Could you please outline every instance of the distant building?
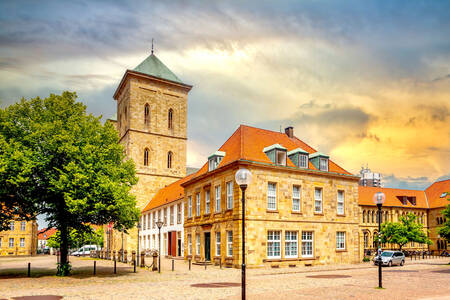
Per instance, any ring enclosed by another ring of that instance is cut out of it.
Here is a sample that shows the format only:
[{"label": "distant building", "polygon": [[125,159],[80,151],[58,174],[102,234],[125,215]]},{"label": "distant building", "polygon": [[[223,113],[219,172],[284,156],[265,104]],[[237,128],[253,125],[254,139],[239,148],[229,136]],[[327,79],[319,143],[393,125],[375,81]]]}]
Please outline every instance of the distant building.
[{"label": "distant building", "polygon": [[[38,233],[38,251],[42,252],[47,246],[47,240],[57,232],[57,229],[55,228],[42,228]],[[53,248],[49,250],[51,250],[51,252],[53,252]]]},{"label": "distant building", "polygon": [[368,167],[368,165],[365,169],[363,165],[360,172],[360,177],[359,185],[362,186],[378,187],[382,187],[382,177],[381,173],[376,173],[371,171]]},{"label": "distant building", "polygon": [[11,221],[9,230],[5,231],[0,231],[0,256],[27,256],[36,254],[37,244],[37,224],[35,220],[31,221],[20,221]]}]

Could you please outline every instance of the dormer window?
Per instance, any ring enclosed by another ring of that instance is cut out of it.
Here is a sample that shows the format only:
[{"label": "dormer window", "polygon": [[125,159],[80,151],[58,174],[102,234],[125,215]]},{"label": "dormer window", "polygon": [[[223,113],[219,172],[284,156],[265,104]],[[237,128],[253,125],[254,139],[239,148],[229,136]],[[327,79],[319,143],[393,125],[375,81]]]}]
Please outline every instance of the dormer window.
[{"label": "dormer window", "polygon": [[296,148],[296,149],[289,151],[287,154],[289,158],[297,167],[302,168],[308,168],[308,157],[309,153],[300,148]]},{"label": "dormer window", "polygon": [[440,197],[441,198],[442,198],[446,197],[448,193],[447,192],[443,192]]},{"label": "dormer window", "polygon": [[326,155],[319,152],[318,152],[311,154],[309,157],[311,161],[312,164],[318,169],[322,171],[328,171],[329,169],[329,157]]},{"label": "dormer window", "polygon": [[274,144],[263,149],[263,151],[269,158],[274,164],[279,165],[286,166],[287,149],[282,146],[278,144]]},{"label": "dormer window", "polygon": [[208,171],[211,171],[216,169],[222,160],[225,155],[225,152],[219,151],[217,151],[208,157]]}]

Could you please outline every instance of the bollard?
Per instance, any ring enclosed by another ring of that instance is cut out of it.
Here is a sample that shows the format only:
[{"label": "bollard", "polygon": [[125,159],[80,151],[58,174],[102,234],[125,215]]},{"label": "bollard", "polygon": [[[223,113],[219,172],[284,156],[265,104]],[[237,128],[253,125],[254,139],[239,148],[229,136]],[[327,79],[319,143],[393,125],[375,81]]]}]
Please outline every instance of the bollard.
[{"label": "bollard", "polygon": [[415,260],[417,260],[417,256],[418,255],[414,254]]},{"label": "bollard", "polygon": [[220,269],[222,269],[222,263],[221,258],[219,261]]},{"label": "bollard", "polygon": [[425,259],[425,252],[423,252],[422,256],[423,254],[422,259]]},{"label": "bollard", "polygon": [[141,267],[145,267],[145,253],[143,250],[140,254],[141,258],[140,256],[140,265]]},{"label": "bollard", "polygon": [[134,272],[135,274],[136,272],[136,260],[133,260]]},{"label": "bollard", "polygon": [[93,274],[95,277],[96,273],[96,261],[94,261],[94,265]]},{"label": "bollard", "polygon": [[31,264],[29,261],[28,266],[28,277],[31,277]]},{"label": "bollard", "polygon": [[172,271],[174,271],[174,259],[172,259]]},{"label": "bollard", "polygon": [[135,264],[136,262],[136,251],[134,250],[132,250],[132,260]]},{"label": "bollard", "polygon": [[189,259],[189,272],[191,269],[191,259]]},{"label": "bollard", "polygon": [[114,260],[114,274],[118,273],[116,271],[116,260]]},{"label": "bollard", "polygon": [[128,256],[127,250],[124,250],[124,263],[127,263],[127,254]]},{"label": "bollard", "polygon": [[204,267],[205,265],[205,271],[207,269],[207,265],[205,260]]}]

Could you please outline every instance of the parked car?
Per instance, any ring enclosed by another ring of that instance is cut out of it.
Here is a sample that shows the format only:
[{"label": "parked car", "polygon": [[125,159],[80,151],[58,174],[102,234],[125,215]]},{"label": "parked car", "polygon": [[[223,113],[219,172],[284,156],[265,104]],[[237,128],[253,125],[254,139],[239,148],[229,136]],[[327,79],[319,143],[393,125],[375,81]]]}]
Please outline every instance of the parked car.
[{"label": "parked car", "polygon": [[42,253],[45,254],[50,254],[50,248],[49,247],[45,247],[44,249],[43,247]]},{"label": "parked car", "polygon": [[71,254],[74,256],[88,256],[90,255],[90,251],[94,250],[98,250],[96,245],[84,245],[84,246],[80,248],[76,251]]},{"label": "parked car", "polygon": [[[403,266],[405,262],[405,256],[403,252],[399,251],[383,251],[381,254],[382,266],[387,266],[398,265]],[[374,265],[378,265],[379,261],[379,257],[378,255],[372,260],[374,261]]]}]

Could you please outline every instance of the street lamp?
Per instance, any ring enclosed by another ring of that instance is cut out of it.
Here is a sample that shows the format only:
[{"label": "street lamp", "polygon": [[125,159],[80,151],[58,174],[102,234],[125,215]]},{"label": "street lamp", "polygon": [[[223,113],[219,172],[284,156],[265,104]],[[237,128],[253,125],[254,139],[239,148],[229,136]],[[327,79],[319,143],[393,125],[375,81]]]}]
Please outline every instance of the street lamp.
[{"label": "street lamp", "polygon": [[141,228],[141,226],[140,222],[138,222],[137,227],[138,234],[137,235],[137,256],[136,261],[137,261],[136,265],[139,266],[139,241],[140,239],[139,232]]},{"label": "street lamp", "polygon": [[381,221],[382,223],[381,216],[381,207],[385,200],[385,194],[381,192],[376,192],[373,197],[373,201],[376,205],[378,208],[378,260],[378,270],[379,284],[379,288],[382,288],[382,261],[381,252],[382,254],[381,247]]},{"label": "street lamp", "polygon": [[241,293],[242,299],[246,299],[246,276],[245,253],[245,191],[250,183],[251,183],[252,175],[250,171],[246,169],[239,169],[235,175],[235,179],[236,183],[240,186],[242,193],[242,260],[241,287],[242,291]]},{"label": "street lamp", "polygon": [[159,241],[158,239],[159,244],[159,248],[158,252],[159,250],[158,261],[159,259],[158,266],[158,271],[160,274],[160,266],[161,250],[161,227],[162,227],[164,223],[160,220],[159,219],[156,223],[157,226],[159,231]]}]

